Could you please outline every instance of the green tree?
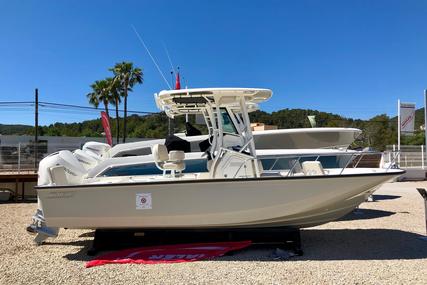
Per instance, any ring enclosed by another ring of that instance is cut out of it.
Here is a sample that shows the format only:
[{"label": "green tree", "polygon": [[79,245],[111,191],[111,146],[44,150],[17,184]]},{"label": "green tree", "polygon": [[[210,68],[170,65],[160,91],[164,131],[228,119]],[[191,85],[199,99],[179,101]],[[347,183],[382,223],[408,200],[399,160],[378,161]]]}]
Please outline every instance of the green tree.
[{"label": "green tree", "polygon": [[87,98],[89,99],[89,103],[98,108],[99,104],[102,102],[104,105],[105,111],[108,117],[109,117],[109,113],[108,106],[109,104],[112,100],[110,93],[109,85],[107,80],[96,80],[90,87],[92,88],[92,92],[91,92],[87,94]]},{"label": "green tree", "polygon": [[392,130],[390,127],[390,120],[388,116],[384,114],[378,115],[372,118],[367,122],[364,130],[366,134],[368,141],[368,145],[380,151],[384,151],[387,145],[393,143],[393,135]]},{"label": "green tree", "polygon": [[124,99],[124,112],[123,135],[123,142],[127,141],[126,140],[127,132],[127,125],[126,127],[127,119],[127,101],[128,93],[133,91],[132,88],[137,84],[143,84],[143,76],[142,69],[133,66],[133,63],[129,62],[123,62],[121,63],[117,63],[114,67],[110,69],[114,74],[114,79],[120,86],[121,94]]},{"label": "green tree", "polygon": [[118,81],[114,80],[114,78],[106,78],[107,83],[109,87],[110,98],[113,99],[109,102],[114,106],[115,106],[116,120],[116,143],[119,143],[120,133],[120,124],[119,109],[119,105],[121,102],[121,94],[122,92],[121,87]]}]

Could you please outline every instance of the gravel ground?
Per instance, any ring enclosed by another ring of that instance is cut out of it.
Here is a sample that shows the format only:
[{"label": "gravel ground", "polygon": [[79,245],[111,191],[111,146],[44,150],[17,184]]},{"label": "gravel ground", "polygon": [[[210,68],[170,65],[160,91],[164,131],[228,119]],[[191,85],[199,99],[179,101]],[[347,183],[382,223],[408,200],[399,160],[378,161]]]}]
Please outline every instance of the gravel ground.
[{"label": "gravel ground", "polygon": [[427,187],[427,182],[388,183],[376,192],[376,202],[364,203],[360,209],[339,221],[301,231],[305,256],[279,261],[273,258],[274,248],[261,249],[250,248],[230,256],[221,257],[214,260],[175,264],[141,265],[130,264],[122,265],[109,265],[85,269],[84,265],[89,258],[85,254],[91,243],[91,231],[83,230],[62,230],[59,237],[42,246],[34,246],[32,242],[33,236],[26,234],[25,228],[36,207],[36,203],[0,204],[0,212],[2,216],[0,223],[0,284],[140,284],[144,283],[163,284],[192,284],[196,283],[223,284],[251,284],[255,283],[282,284],[292,283],[313,284],[427,284],[427,242],[418,238],[425,234],[424,209],[423,199],[414,188],[419,187]]}]

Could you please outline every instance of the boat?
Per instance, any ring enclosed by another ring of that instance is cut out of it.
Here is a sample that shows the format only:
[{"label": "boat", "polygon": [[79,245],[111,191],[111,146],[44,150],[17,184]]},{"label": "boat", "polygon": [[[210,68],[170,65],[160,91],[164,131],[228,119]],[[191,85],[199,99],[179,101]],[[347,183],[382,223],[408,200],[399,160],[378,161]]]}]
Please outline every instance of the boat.
[{"label": "boat", "polygon": [[[323,167],[328,168],[342,168],[346,166],[357,167],[363,166],[363,160],[367,157],[372,156],[372,152],[361,152],[353,150],[327,149],[279,149],[275,150],[256,150],[256,154],[263,168],[264,172],[290,169],[293,160],[300,158],[300,164],[304,161],[320,161]],[[95,178],[125,176],[154,175],[164,173],[156,165],[155,159],[151,153],[146,155],[107,158],[101,161],[97,161],[93,159],[93,165],[87,167],[85,177],[95,179]],[[189,173],[208,172],[207,166],[208,160],[204,152],[192,152],[186,153],[184,161],[186,166],[182,173]],[[83,165],[88,164],[88,155],[82,156],[80,151],[73,153]],[[375,167],[382,164],[380,161]],[[374,153],[380,156],[381,153]]]},{"label": "boat", "polygon": [[[309,227],[333,221],[352,211],[382,184],[404,173],[401,169],[389,168],[362,168],[348,167],[349,163],[364,153],[348,153],[350,157],[343,167],[326,168],[319,158],[329,154],[316,153],[316,159],[305,160],[313,156],[313,152],[304,153],[300,150],[280,154],[278,150],[264,150],[264,155],[270,154],[269,166],[261,163],[256,150],[248,113],[257,109],[258,104],[272,97],[272,91],[268,89],[240,88],[200,88],[200,89],[166,90],[155,95],[157,106],[171,118],[188,114],[203,114],[209,131],[207,148],[205,149],[206,167],[202,172],[185,172],[188,154],[178,150],[169,150],[162,144],[155,144],[152,148],[153,159],[160,173],[141,175],[90,175],[81,162],[70,151],[61,151],[51,155],[42,160],[39,167],[39,179],[37,187],[38,209],[29,228],[33,233],[37,233],[36,242],[41,244],[49,237],[56,237],[60,228],[97,229],[209,229],[281,227],[298,228]],[[274,167],[282,158],[283,167]],[[97,147],[90,149],[96,158]]]},{"label": "boat", "polygon": [[[302,128],[252,131],[256,149],[313,149],[317,148],[340,149],[347,149],[354,140],[358,138],[362,132],[360,129],[354,128],[324,127],[319,127],[315,128]],[[136,142],[118,144],[111,148],[107,147],[103,153],[105,157],[117,157],[134,156],[151,154],[151,149],[154,144],[164,144],[166,139],[156,139],[154,140],[147,140]],[[207,139],[207,135],[188,136],[186,133],[179,133],[175,135],[191,143],[191,152],[200,152],[199,143]]]}]

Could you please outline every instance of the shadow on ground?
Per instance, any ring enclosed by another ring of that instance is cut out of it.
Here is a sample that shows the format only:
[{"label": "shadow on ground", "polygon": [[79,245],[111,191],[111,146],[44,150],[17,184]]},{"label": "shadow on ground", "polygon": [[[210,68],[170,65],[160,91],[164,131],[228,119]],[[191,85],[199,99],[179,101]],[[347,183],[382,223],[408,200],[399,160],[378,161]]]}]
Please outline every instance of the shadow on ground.
[{"label": "shadow on ground", "polygon": [[[427,258],[427,241],[420,239],[421,235],[398,230],[382,229],[336,229],[332,230],[322,229],[307,229],[302,231],[302,247],[305,255],[298,257],[294,257],[290,260],[383,260],[406,259],[420,259]],[[215,259],[217,261],[277,261],[276,256],[274,255],[277,245],[261,246],[254,245],[249,248],[230,255]],[[70,251],[76,246],[82,247],[77,252],[68,254],[63,257],[69,260],[88,261],[93,259],[94,257],[87,256],[87,252],[90,248],[92,244],[91,240],[66,243],[56,243],[60,245],[70,245]],[[56,245],[53,242],[45,245],[47,246]]]},{"label": "shadow on ground", "polygon": [[357,209],[343,217],[337,220],[338,221],[344,221],[359,220],[374,219],[378,218],[387,217],[395,214],[395,212],[379,210],[369,209]]},{"label": "shadow on ground", "polygon": [[396,199],[401,198],[401,196],[393,195],[385,195],[373,194],[375,195],[371,195],[373,196],[373,200],[375,201],[386,200],[392,200]]},{"label": "shadow on ground", "polygon": [[423,236],[412,233],[399,230],[383,229],[353,229],[331,230],[311,230],[304,230],[302,237],[306,254],[303,259],[314,260],[371,260],[408,259],[418,259],[427,258],[427,241],[419,239]]},{"label": "shadow on ground", "polygon": [[91,231],[84,233],[78,236],[81,237],[94,237],[95,233],[95,231]]}]

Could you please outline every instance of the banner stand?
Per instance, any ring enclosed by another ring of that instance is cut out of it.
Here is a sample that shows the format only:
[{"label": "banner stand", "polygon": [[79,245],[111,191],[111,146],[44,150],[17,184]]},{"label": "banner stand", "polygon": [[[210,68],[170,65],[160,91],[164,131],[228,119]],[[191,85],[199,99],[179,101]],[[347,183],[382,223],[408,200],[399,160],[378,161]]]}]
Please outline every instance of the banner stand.
[{"label": "banner stand", "polygon": [[402,103],[399,98],[398,103],[398,164],[400,165],[401,159],[400,161],[401,155],[400,156],[401,150],[401,136],[402,134],[407,135],[413,135],[414,131],[415,115],[415,104],[413,103]]}]

